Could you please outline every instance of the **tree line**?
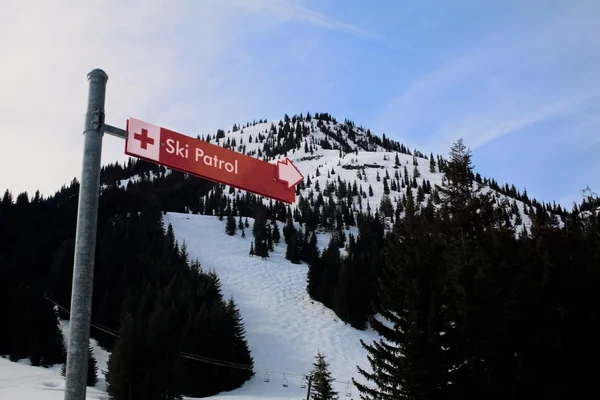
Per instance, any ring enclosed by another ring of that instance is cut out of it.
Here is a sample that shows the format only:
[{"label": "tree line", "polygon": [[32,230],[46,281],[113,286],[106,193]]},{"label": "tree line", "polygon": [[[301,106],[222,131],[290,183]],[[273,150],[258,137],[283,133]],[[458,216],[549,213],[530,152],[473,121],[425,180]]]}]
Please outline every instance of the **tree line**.
[{"label": "tree line", "polygon": [[[518,232],[496,216],[489,196],[477,191],[469,178],[471,168],[470,153],[461,140],[452,147],[446,172],[448,183],[441,191],[442,205],[432,216],[425,213],[409,198],[402,217],[386,237],[383,252],[385,261],[377,278],[378,318],[370,317],[370,324],[383,338],[372,343],[362,343],[368,352],[370,368],[358,368],[358,372],[368,381],[367,385],[354,381],[363,399],[493,399],[522,398],[567,399],[582,398],[595,390],[595,361],[600,355],[598,339],[600,332],[600,298],[596,293],[600,283],[600,221],[598,213],[570,214],[563,228],[541,208],[532,216],[532,232]],[[598,204],[597,198],[590,197],[586,203]]]},{"label": "tree line", "polygon": [[[176,399],[184,395],[202,397],[237,388],[253,375],[253,362],[246,340],[242,318],[233,298],[223,299],[219,279],[215,272],[190,259],[185,243],[176,243],[172,228],[163,226],[162,209],[186,184],[180,184],[152,195],[157,186],[166,187],[164,180],[177,181],[178,175],[170,174],[163,178],[136,183],[127,188],[109,187],[103,190],[100,200],[92,311],[92,321],[106,329],[91,329],[91,337],[111,353],[106,378],[109,394],[116,399],[143,398]],[[0,203],[0,318],[7,329],[0,330],[0,353],[15,361],[26,357],[35,365],[49,366],[66,362],[65,342],[59,327],[59,320],[70,317],[64,309],[70,305],[74,246],[74,235],[79,183],[75,180],[46,200],[37,194],[31,200],[22,192],[14,201],[10,191],[6,190]],[[183,353],[245,365],[246,369],[235,369],[183,356]],[[93,385],[97,380],[97,366],[91,357],[88,384]],[[194,185],[200,190],[204,182],[188,182],[187,187]],[[57,312],[52,302],[61,306]]]}]

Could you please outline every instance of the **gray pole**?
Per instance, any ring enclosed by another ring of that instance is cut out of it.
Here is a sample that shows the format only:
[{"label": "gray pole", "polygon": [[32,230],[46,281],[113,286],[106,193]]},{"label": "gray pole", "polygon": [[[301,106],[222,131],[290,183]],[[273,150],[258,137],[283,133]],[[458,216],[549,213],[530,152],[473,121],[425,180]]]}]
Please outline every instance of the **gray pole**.
[{"label": "gray pole", "polygon": [[106,73],[98,68],[88,74],[89,87],[87,113],[85,117],[84,136],[84,147],[78,206],[70,315],[70,319],[66,374],[65,400],[84,400],[86,396],[89,337],[91,317],[91,302],[92,298],[98,209],[102,143],[105,108],[105,94],[108,77]]}]

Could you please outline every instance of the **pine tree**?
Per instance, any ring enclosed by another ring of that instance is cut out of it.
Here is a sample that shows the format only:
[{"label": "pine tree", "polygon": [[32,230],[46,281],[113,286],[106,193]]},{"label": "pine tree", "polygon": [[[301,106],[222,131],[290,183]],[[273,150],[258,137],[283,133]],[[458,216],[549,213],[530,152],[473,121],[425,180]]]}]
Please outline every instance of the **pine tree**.
[{"label": "pine tree", "polygon": [[[506,260],[507,255],[516,251],[500,254],[499,250],[511,241],[499,238],[514,237],[510,227],[501,227],[502,214],[494,210],[494,201],[490,194],[484,194],[474,187],[470,152],[460,139],[452,146],[449,159],[443,167],[447,182],[443,188],[438,187],[442,203],[441,211],[444,221],[443,231],[446,238],[446,275],[447,315],[454,324],[446,330],[448,337],[454,338],[448,345],[448,352],[454,355],[452,373],[448,381],[461,388],[463,396],[484,398],[497,394],[502,397],[511,394],[496,384],[506,378],[506,388],[514,384],[514,377],[508,376],[507,371],[516,371],[516,366],[507,359],[507,354],[514,354],[514,350],[505,344],[512,341],[508,332],[498,335],[490,328],[494,323],[509,318],[506,313],[497,310],[508,309],[514,292],[509,289],[513,284],[510,280],[497,286],[492,277],[506,276],[510,268]],[[506,244],[496,248],[500,240]]]},{"label": "pine tree", "polygon": [[98,367],[96,359],[93,354],[93,350],[90,344],[88,348],[88,357],[87,380],[87,386],[94,387],[98,382]]},{"label": "pine tree", "polygon": [[322,301],[320,287],[324,272],[324,268],[322,264],[318,248],[316,246],[316,239],[313,246],[313,237],[317,237],[313,231],[313,236],[311,239],[311,246],[313,249],[311,260],[308,265],[307,278],[307,291],[310,297],[317,301]]},{"label": "pine tree", "polygon": [[430,155],[430,159],[429,172],[431,173],[435,173],[436,171],[436,163],[432,153]]},{"label": "pine tree", "polygon": [[450,153],[450,158],[445,167],[445,176],[448,182],[444,187],[436,186],[451,215],[453,215],[458,218],[461,214],[464,215],[470,214],[472,210],[472,201],[476,193],[473,187],[471,157],[471,152],[464,144],[462,138],[452,145]]},{"label": "pine tree", "polygon": [[136,392],[135,388],[137,375],[137,368],[138,364],[135,360],[135,356],[138,351],[138,343],[135,336],[135,328],[133,316],[129,313],[124,316],[119,332],[119,336],[108,361],[108,370],[106,374],[107,391],[111,398],[118,400],[125,400],[135,398]]},{"label": "pine tree", "polygon": [[295,264],[300,264],[301,256],[298,250],[298,239],[299,233],[296,231],[294,231],[291,236],[288,244],[286,250],[285,258],[291,262]]},{"label": "pine tree", "polygon": [[291,215],[289,215],[286,220],[286,224],[283,229],[283,234],[285,243],[289,245],[291,238],[291,236],[295,233],[296,229],[295,229]]},{"label": "pine tree", "polygon": [[341,257],[339,244],[340,240],[336,231],[333,231],[328,245],[324,250],[318,264],[322,271],[322,276],[318,285],[318,290],[321,302],[328,307],[331,307],[333,303],[333,296],[336,283],[337,284],[341,263]]},{"label": "pine tree", "polygon": [[187,249],[187,245],[185,241],[184,240],[179,251],[179,259],[184,263],[188,263],[189,259],[189,253]]},{"label": "pine tree", "polygon": [[425,199],[425,195],[422,187],[420,185],[417,189],[417,193],[416,200],[418,203],[422,203]]},{"label": "pine tree", "polygon": [[141,389],[146,399],[167,400],[181,399],[180,388],[180,380],[182,363],[181,354],[181,343],[177,311],[172,304],[168,309],[163,305],[163,301],[160,297],[155,300],[154,308],[149,316],[147,329],[144,333],[146,351],[150,352],[151,357],[147,357],[144,367],[145,371]]},{"label": "pine tree", "polygon": [[387,178],[384,178],[383,183],[383,188],[384,194],[389,195],[390,191],[390,189],[388,185],[388,181]]},{"label": "pine tree", "polygon": [[229,371],[229,379],[233,382],[230,382],[232,387],[238,387],[254,375],[253,369],[254,363],[246,338],[246,332],[242,322],[242,316],[232,296],[227,303],[227,313],[231,319],[233,338],[230,349],[231,349],[229,360],[245,366],[245,369],[233,369]]},{"label": "pine tree", "polygon": [[[91,345],[89,345],[88,350],[88,358],[87,377],[87,381],[86,385],[89,387],[94,387],[98,382],[98,368],[96,359],[93,354],[93,349]],[[61,368],[61,374],[64,378],[66,375],[66,361]],[[66,348],[65,351],[66,354]]]},{"label": "pine tree", "polygon": [[267,243],[265,239],[255,238],[254,241],[254,254],[264,259],[265,259],[269,256],[269,251]]},{"label": "pine tree", "polygon": [[232,212],[231,210],[228,214],[226,224],[226,231],[227,235],[231,236],[235,235],[236,231],[236,223]]},{"label": "pine tree", "polygon": [[278,245],[280,241],[281,237],[280,231],[277,223],[274,219],[272,222],[272,239],[275,244]]},{"label": "pine tree", "polygon": [[386,217],[391,218],[393,215],[393,206],[389,197],[387,194],[384,194],[381,199],[379,207],[381,213]]},{"label": "pine tree", "polygon": [[272,226],[270,223],[266,223],[265,226],[267,242],[267,247],[268,251],[274,251],[274,244],[272,232]]},{"label": "pine tree", "polygon": [[311,399],[318,400],[338,400],[338,394],[334,390],[332,384],[334,380],[329,370],[329,364],[325,359],[326,357],[319,351],[316,356],[316,360],[313,364],[313,369],[311,372],[312,381],[311,394]]},{"label": "pine tree", "polygon": [[257,214],[254,223],[252,231],[254,236],[254,251],[256,255],[266,259],[269,255],[269,234],[267,228],[267,221],[265,217],[265,212],[261,209]]},{"label": "pine tree", "polygon": [[397,224],[385,250],[386,260],[383,264],[378,286],[379,312],[386,322],[371,318],[371,327],[383,338],[368,344],[361,340],[361,344],[368,352],[368,358],[372,373],[358,366],[358,372],[375,386],[363,385],[353,380],[363,400],[386,399],[430,399],[443,398],[447,391],[447,372],[451,365],[443,349],[445,337],[442,333],[447,326],[447,319],[443,311],[443,288],[444,282],[441,241],[417,213],[412,194],[408,186],[404,218]]},{"label": "pine tree", "polygon": [[[63,351],[64,345],[63,338],[59,323],[58,317],[51,303],[46,300],[41,293],[33,291],[24,284],[13,283],[16,287],[7,287],[7,304],[14,306],[8,307],[8,315],[3,315],[6,325],[12,328],[7,333],[8,339],[9,357],[12,362],[27,357],[34,366],[43,366],[47,367],[64,362],[64,355]],[[7,285],[4,281],[1,285]]]}]

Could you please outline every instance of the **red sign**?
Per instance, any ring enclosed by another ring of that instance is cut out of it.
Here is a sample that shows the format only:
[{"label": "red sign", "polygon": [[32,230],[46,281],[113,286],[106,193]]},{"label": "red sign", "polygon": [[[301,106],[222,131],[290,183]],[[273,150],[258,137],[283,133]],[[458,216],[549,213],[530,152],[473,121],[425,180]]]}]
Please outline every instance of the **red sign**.
[{"label": "red sign", "polygon": [[125,153],[129,155],[210,180],[288,203],[293,203],[295,199],[295,186],[303,180],[303,176],[289,159],[272,164],[249,156],[148,123],[130,117],[127,122],[127,128],[128,136],[126,142]]}]

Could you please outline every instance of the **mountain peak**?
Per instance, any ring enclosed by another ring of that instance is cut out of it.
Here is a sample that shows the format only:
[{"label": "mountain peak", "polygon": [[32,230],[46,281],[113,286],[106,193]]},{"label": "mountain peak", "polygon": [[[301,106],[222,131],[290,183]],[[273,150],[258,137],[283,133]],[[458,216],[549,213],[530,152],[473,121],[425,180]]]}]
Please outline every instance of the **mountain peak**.
[{"label": "mountain peak", "polygon": [[[296,206],[303,198],[312,202],[321,195],[337,202],[346,198],[349,207],[356,211],[376,212],[384,198],[388,196],[394,206],[405,201],[407,186],[411,186],[416,200],[422,207],[426,207],[437,186],[445,186],[445,177],[443,171],[446,161],[441,155],[426,155],[417,149],[411,150],[403,144],[384,135],[380,136],[346,118],[342,123],[328,113],[286,115],[278,121],[261,120],[243,124],[234,124],[229,131],[218,130],[216,135],[208,135],[199,137],[235,151],[274,163],[290,159],[304,177],[304,181],[298,185]],[[492,179],[482,178],[477,172],[472,179],[485,191],[491,191],[497,207],[503,207],[511,216],[511,222],[516,226],[528,227],[531,222],[527,215],[532,207],[541,207],[550,214],[564,212],[558,206],[541,204],[527,197],[527,192],[520,193],[513,185],[500,186]]]}]

